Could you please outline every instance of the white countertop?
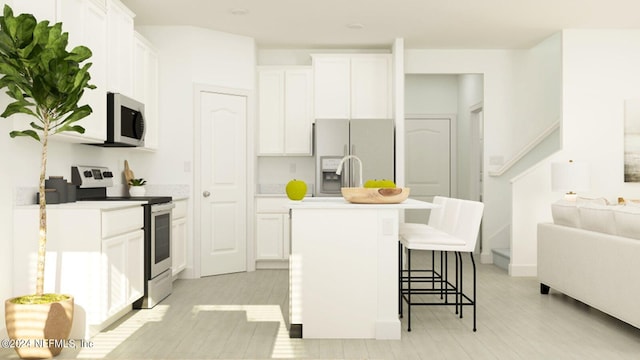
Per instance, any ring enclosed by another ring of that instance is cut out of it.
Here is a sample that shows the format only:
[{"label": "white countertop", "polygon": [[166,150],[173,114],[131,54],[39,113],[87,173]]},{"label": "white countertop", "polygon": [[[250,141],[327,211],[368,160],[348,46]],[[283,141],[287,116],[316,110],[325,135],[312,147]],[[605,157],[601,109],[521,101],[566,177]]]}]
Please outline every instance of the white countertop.
[{"label": "white countertop", "polygon": [[298,210],[309,209],[431,209],[437,207],[435,204],[413,199],[407,199],[401,203],[393,204],[356,204],[348,202],[342,197],[313,197],[309,198],[306,198],[301,201],[289,201],[285,206],[290,209]]},{"label": "white countertop", "polygon": [[[147,201],[137,201],[134,200],[130,201],[81,201],[57,204],[47,204],[47,210],[66,210],[85,209],[108,210],[112,210],[143,205]],[[14,207],[17,209],[36,209],[40,206],[36,204],[24,205]]]}]

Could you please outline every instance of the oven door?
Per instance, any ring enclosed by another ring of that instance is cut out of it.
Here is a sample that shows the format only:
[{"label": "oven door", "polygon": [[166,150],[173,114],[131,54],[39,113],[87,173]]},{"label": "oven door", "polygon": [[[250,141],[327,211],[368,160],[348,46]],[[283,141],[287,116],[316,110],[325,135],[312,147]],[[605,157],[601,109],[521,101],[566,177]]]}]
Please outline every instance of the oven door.
[{"label": "oven door", "polygon": [[162,204],[151,205],[150,234],[150,256],[151,278],[152,279],[171,268],[172,263],[171,254],[171,235],[172,209],[176,205],[172,203],[164,203]]}]

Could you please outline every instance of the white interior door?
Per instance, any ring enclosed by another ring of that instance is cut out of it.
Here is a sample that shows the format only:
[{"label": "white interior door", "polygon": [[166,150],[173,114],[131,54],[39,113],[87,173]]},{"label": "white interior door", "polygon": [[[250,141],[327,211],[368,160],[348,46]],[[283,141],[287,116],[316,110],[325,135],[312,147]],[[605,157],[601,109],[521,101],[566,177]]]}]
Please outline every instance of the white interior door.
[{"label": "white interior door", "polygon": [[[434,196],[438,195],[451,197],[452,160],[451,151],[451,134],[452,122],[451,118],[429,118],[427,119],[406,119],[405,124],[405,185],[410,188],[410,198],[431,202]],[[405,215],[405,222],[426,223],[428,219],[428,210],[406,210]]]},{"label": "white interior door", "polygon": [[247,222],[246,209],[246,137],[247,115],[247,98],[243,96],[203,91],[200,94],[200,183],[201,195],[200,208],[201,212],[200,231],[200,275],[204,276],[235,272],[246,271]]}]

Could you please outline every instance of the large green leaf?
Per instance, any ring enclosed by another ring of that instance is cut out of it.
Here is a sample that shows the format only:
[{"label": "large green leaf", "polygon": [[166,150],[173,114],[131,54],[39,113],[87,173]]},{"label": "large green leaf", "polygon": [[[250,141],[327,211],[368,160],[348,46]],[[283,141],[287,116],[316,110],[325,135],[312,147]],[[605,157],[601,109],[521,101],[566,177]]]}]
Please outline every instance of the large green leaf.
[{"label": "large green leaf", "polygon": [[84,133],[84,128],[74,123],[88,116],[92,112],[89,105],[78,106],[85,89],[95,89],[90,83],[91,77],[89,73],[91,63],[81,64],[92,56],[91,50],[84,46],[76,46],[70,52],[67,48],[69,34],[63,31],[63,23],[50,24],[47,20],[39,22],[31,14],[21,14],[15,17],[11,8],[5,5],[0,22],[0,76],[0,88],[8,88],[7,94],[16,101],[9,104],[0,116],[6,117],[19,113],[27,114],[36,117],[43,126],[31,122],[32,129],[11,132],[12,136],[28,136],[38,140],[38,133],[48,129],[53,133],[68,131]]}]

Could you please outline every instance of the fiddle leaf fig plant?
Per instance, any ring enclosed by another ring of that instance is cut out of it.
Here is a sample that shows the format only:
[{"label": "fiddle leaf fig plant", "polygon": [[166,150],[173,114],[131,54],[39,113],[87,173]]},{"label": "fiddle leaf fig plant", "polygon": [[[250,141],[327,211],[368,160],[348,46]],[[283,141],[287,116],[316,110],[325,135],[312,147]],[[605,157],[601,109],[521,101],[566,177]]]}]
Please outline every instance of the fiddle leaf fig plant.
[{"label": "fiddle leaf fig plant", "polygon": [[91,63],[80,64],[92,56],[91,50],[81,45],[67,51],[68,33],[62,31],[62,22],[51,25],[47,20],[38,22],[32,14],[21,14],[15,17],[10,6],[5,5],[0,21],[0,89],[6,89],[6,93],[13,101],[4,110],[0,116],[5,118],[18,114],[25,114],[34,118],[28,129],[9,132],[11,137],[24,136],[34,139],[41,144],[41,162],[39,184],[39,239],[37,267],[36,295],[43,296],[47,230],[46,215],[45,184],[48,140],[49,136],[66,131],[84,133],[84,128],[76,123],[90,114],[92,110],[89,105],[78,106],[85,89],[95,89],[94,85],[89,84]]}]

